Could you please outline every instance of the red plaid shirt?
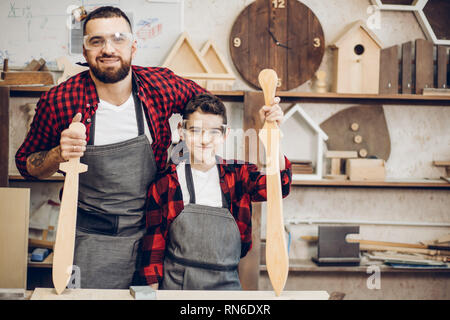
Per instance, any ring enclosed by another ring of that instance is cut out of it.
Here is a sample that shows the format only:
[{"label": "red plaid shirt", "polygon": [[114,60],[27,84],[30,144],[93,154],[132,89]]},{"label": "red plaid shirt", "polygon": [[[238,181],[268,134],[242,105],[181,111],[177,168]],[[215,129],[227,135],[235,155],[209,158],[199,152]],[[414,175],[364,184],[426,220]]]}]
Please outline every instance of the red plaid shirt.
[{"label": "red plaid shirt", "polygon": [[[30,179],[35,179],[28,172],[26,168],[26,158],[33,153],[51,149],[59,145],[61,132],[69,126],[76,113],[80,112],[82,116],[82,121],[86,126],[87,141],[89,138],[90,120],[96,111],[99,101],[95,85],[90,75],[89,71],[85,71],[54,87],[42,95],[37,105],[36,114],[31,125],[28,135],[16,154],[16,165],[23,177]],[[135,76],[138,87],[138,94],[145,109],[151,135],[153,139],[152,147],[157,165],[159,170],[163,170],[167,162],[167,150],[171,143],[171,132],[168,120],[173,113],[179,113],[191,98],[205,90],[192,81],[178,76],[168,69],[164,68],[146,68],[132,65],[132,70]]]},{"label": "red plaid shirt", "polygon": [[[165,172],[160,173],[149,188],[146,207],[146,222],[147,232],[143,239],[142,247],[143,251],[140,275],[145,278],[148,284],[161,282],[163,273],[163,264],[169,228],[171,224],[184,208],[182,193],[176,170],[176,165],[171,163]],[[252,239],[251,230],[251,202],[267,201],[266,188],[266,176],[259,171],[255,165],[247,163],[243,164],[231,164],[220,159],[220,186],[228,203],[230,211],[236,221],[241,237],[241,257],[244,257],[251,248]],[[280,172],[283,198],[289,194],[292,179],[291,170],[291,163],[285,158],[286,169]]]}]

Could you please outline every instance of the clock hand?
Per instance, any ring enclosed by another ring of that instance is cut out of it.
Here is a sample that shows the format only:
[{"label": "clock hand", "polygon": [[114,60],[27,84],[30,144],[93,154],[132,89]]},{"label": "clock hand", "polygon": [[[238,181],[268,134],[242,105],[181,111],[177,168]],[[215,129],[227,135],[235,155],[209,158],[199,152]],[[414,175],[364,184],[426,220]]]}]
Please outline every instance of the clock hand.
[{"label": "clock hand", "polygon": [[275,37],[272,32],[271,32],[269,28],[267,30],[270,35],[276,44],[277,45],[281,44],[280,43]]},{"label": "clock hand", "polygon": [[267,30],[270,35],[274,41],[277,46],[283,47],[287,49],[291,49],[291,48],[287,46],[280,43],[273,34],[270,30],[269,27]]},{"label": "clock hand", "polygon": [[291,49],[291,48],[287,46],[280,43],[277,43],[278,46],[283,47],[287,49]]}]

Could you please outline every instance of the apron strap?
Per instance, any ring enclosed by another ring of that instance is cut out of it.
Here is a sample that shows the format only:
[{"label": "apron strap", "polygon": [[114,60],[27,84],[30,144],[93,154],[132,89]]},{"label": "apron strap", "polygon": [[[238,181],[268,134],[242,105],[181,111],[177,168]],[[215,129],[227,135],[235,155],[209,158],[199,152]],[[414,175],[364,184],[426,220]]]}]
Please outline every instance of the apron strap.
[{"label": "apron strap", "polygon": [[[142,103],[137,94],[137,86],[134,80],[133,82],[133,87],[132,91],[135,109],[136,120],[138,129],[138,134],[139,136],[144,134],[144,127],[143,114]],[[88,145],[94,145],[95,135],[95,125],[96,113],[94,113],[91,118],[91,124],[89,136],[89,140]]]},{"label": "apron strap", "polygon": [[[195,191],[192,173],[192,169],[190,164],[186,162],[185,167],[185,175],[187,187],[188,191],[189,191],[190,199],[189,203],[191,204],[195,204],[196,200],[195,195]],[[220,186],[221,193],[222,205],[223,208],[228,208],[228,203],[226,199],[225,195]],[[220,171],[219,164],[217,164],[218,173],[220,178]]]}]

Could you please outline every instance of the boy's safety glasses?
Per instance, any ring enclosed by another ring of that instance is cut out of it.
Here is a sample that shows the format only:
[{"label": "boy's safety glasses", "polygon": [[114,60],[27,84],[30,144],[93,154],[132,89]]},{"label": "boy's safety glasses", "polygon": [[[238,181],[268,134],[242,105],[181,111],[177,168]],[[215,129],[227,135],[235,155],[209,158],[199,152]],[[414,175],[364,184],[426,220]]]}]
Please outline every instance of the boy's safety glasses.
[{"label": "boy's safety glasses", "polygon": [[220,127],[216,128],[205,128],[196,125],[196,124],[194,120],[194,125],[189,125],[187,124],[187,120],[183,120],[182,126],[183,128],[187,133],[195,138],[199,138],[203,136],[203,134],[207,133],[209,137],[215,138],[219,138],[223,136],[225,134],[227,126],[223,124]]}]

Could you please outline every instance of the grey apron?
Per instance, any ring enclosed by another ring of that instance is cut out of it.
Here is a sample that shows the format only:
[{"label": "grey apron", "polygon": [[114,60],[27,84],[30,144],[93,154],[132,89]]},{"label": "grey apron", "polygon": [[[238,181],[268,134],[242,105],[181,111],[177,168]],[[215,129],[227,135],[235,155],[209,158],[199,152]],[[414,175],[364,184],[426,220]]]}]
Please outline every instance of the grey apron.
[{"label": "grey apron", "polygon": [[241,290],[237,268],[240,260],[241,248],[240,233],[234,218],[227,208],[227,203],[222,191],[222,198],[223,208],[200,205],[195,204],[195,193],[190,164],[186,164],[185,168],[186,180],[190,198],[190,202],[172,223],[169,230],[169,239],[166,251],[163,280],[161,288],[169,290]]},{"label": "grey apron", "polygon": [[116,289],[126,289],[138,279],[138,268],[141,239],[145,233],[145,225],[144,206],[149,184],[153,181],[156,171],[156,164],[150,143],[144,132],[144,123],[140,99],[133,93],[134,97],[138,130],[138,137],[121,142],[100,146],[94,146],[95,126],[95,114],[92,120],[89,143],[80,161],[88,166],[88,171],[80,175],[79,182],[79,193],[76,237],[74,259],[74,264],[80,268],[81,288]]}]

